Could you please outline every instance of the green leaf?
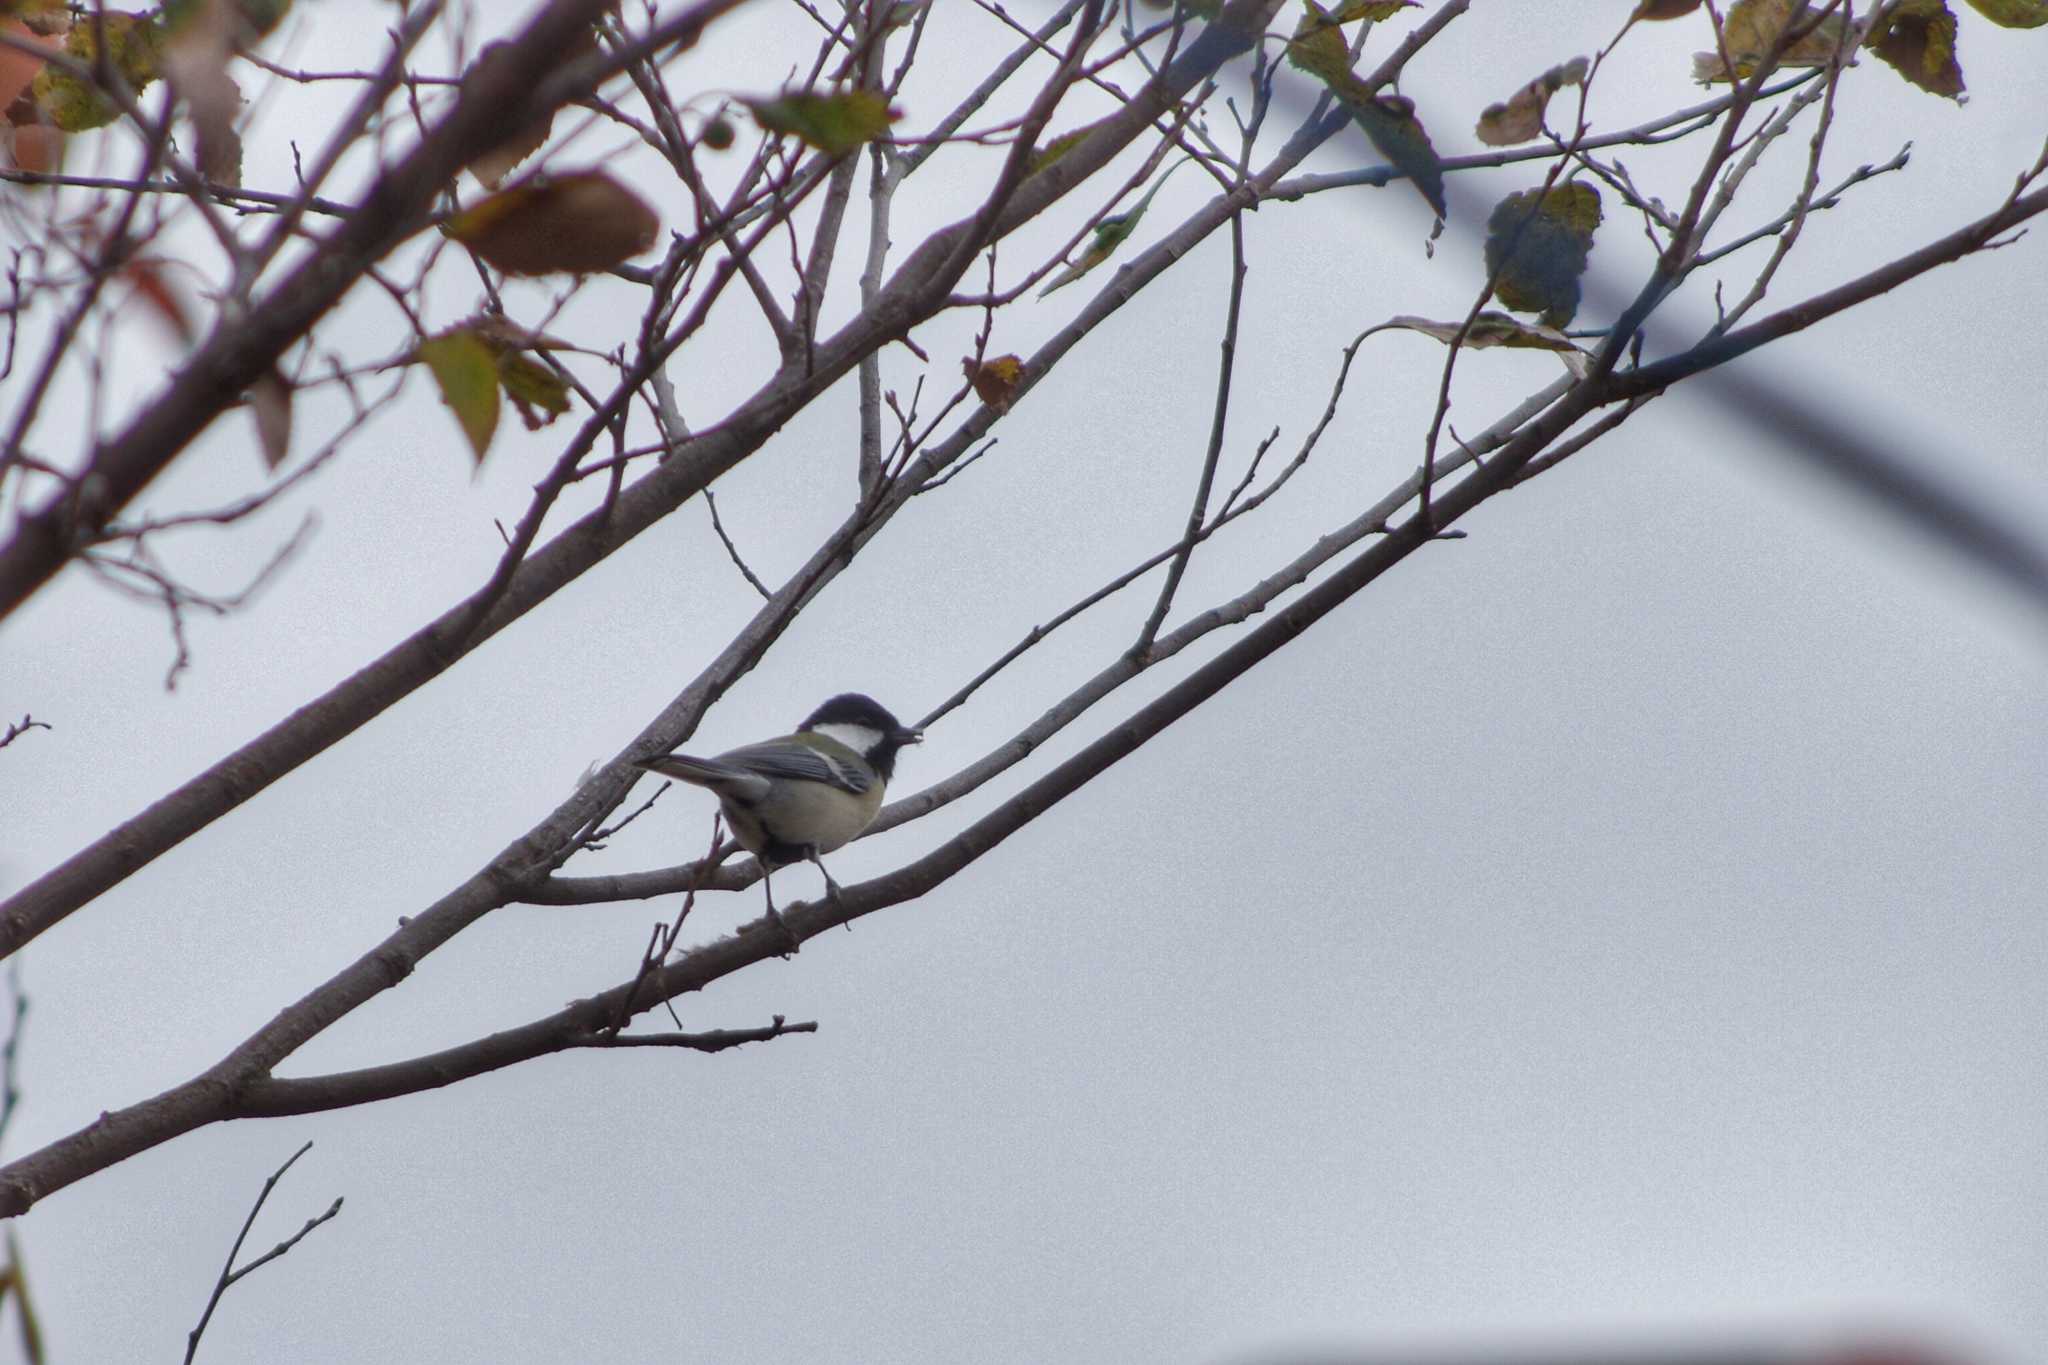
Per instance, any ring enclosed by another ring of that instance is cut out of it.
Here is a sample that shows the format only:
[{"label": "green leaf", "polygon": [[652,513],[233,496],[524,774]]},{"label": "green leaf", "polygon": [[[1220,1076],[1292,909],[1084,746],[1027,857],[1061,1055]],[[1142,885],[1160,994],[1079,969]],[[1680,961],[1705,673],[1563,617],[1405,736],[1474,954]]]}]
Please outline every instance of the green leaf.
[{"label": "green leaf", "polygon": [[1040,292],[1038,297],[1042,298],[1087,274],[1108,259],[1136,228],[1154,198],[1169,176],[1186,161],[1182,161],[1169,168],[1131,209],[1123,213],[1107,216],[1095,225],[1092,239],[1074,263],[1054,277]]},{"label": "green leaf", "polygon": [[1097,125],[1089,124],[1060,135],[1034,150],[1029,163],[1029,172],[1035,173],[1052,165],[1094,131]]},{"label": "green leaf", "polygon": [[1585,271],[1594,231],[1603,217],[1599,194],[1592,185],[1571,181],[1545,192],[1539,189],[1509,194],[1497,204],[1489,219],[1485,256],[1489,275],[1497,275],[1494,294],[1510,310],[1538,313],[1540,323],[1562,328],[1574,315],[1580,299],[1580,277]]},{"label": "green leaf", "polygon": [[1440,219],[1446,214],[1441,163],[1423,127],[1415,117],[1413,102],[1401,96],[1372,96],[1351,69],[1349,51],[1332,15],[1313,0],[1305,0],[1306,11],[1287,47],[1287,62],[1322,81],[1385,158],[1417,187]]},{"label": "green leaf", "polygon": [[1994,23],[2009,28],[2033,28],[2048,24],[2048,0],[1969,0],[1970,5]]},{"label": "green leaf", "polygon": [[1566,85],[1582,85],[1588,69],[1587,58],[1578,57],[1562,65],[1554,66],[1503,102],[1491,105],[1483,111],[1476,128],[1479,139],[1488,145],[1505,146],[1533,140],[1541,133],[1548,99]]},{"label": "green leaf", "polygon": [[500,411],[498,363],[489,346],[470,331],[456,330],[425,339],[417,348],[415,358],[426,365],[436,381],[442,402],[454,412],[477,462],[480,467],[495,433]]},{"label": "green leaf", "polygon": [[[108,61],[132,92],[140,92],[159,75],[163,32],[147,15],[108,11],[102,17],[83,18],[68,31],[62,51],[89,67],[98,60],[98,31],[104,22]],[[35,101],[52,124],[69,133],[105,126],[117,117],[120,110],[90,82],[47,64],[36,76],[31,88]]]},{"label": "green leaf", "polygon": [[827,94],[803,91],[789,92],[776,99],[742,99],[764,131],[793,135],[830,156],[842,156],[883,135],[900,113],[888,106],[886,94],[875,90],[856,89]]},{"label": "green leaf", "polygon": [[1907,81],[1934,94],[1958,100],[1966,86],[1955,53],[1957,22],[1945,0],[1905,0],[1882,33],[1873,31],[1864,43],[1881,59],[1898,70]]},{"label": "green leaf", "polygon": [[1418,189],[1440,219],[1447,215],[1442,165],[1424,128],[1415,117],[1413,101],[1399,95],[1381,95],[1367,101],[1339,92],[1340,102],[1366,134],[1377,150]]}]

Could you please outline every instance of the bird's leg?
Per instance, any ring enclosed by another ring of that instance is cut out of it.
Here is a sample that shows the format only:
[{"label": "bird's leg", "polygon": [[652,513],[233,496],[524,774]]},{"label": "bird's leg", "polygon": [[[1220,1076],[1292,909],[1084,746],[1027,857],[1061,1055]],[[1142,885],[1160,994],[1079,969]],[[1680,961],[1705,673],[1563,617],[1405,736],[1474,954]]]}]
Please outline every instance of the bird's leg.
[{"label": "bird's leg", "polygon": [[763,884],[768,916],[787,938],[790,946],[790,953],[800,952],[800,941],[773,903],[771,886],[772,870],[764,858],[761,863]]},{"label": "bird's leg", "polygon": [[[814,848],[807,850],[806,856],[819,870],[826,884],[828,895],[835,907],[844,914],[845,910],[840,888],[822,862]],[[843,927],[851,932],[850,918],[843,921]]]}]

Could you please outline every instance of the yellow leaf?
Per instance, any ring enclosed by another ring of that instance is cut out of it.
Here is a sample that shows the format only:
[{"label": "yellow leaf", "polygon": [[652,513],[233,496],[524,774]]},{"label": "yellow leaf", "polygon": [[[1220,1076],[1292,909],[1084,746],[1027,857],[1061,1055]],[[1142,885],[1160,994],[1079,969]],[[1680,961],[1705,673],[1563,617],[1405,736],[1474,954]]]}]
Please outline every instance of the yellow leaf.
[{"label": "yellow leaf", "polygon": [[1333,17],[1312,0],[1305,0],[1305,12],[1287,46],[1287,59],[1290,64],[1336,89],[1344,82],[1354,80],[1348,46]]},{"label": "yellow leaf", "polygon": [[1377,22],[1391,18],[1404,8],[1417,7],[1420,0],[1342,0],[1322,15],[1316,22],[1334,25],[1343,25],[1362,20]]},{"label": "yellow leaf", "polygon": [[505,351],[497,355],[498,378],[505,396],[510,399],[528,430],[539,430],[570,409],[568,384],[555,370],[516,351]]},{"label": "yellow leaf", "polygon": [[886,134],[890,125],[901,113],[888,105],[886,95],[875,90],[855,89],[823,94],[806,91],[792,91],[774,99],[742,99],[762,128],[768,132],[793,135],[831,156],[845,155]]},{"label": "yellow leaf", "polygon": [[1993,23],[2010,28],[2033,28],[2048,24],[2048,0],[1968,0],[1971,5]]},{"label": "yellow leaf", "polygon": [[[98,61],[98,33],[104,25],[109,63],[131,92],[139,92],[158,76],[162,31],[148,15],[110,11],[76,23],[66,36],[63,51],[88,67]],[[45,66],[35,77],[32,88],[36,102],[52,124],[70,133],[110,124],[119,114],[117,107],[94,84],[53,66]]]},{"label": "yellow leaf", "polygon": [[489,347],[474,334],[459,330],[427,338],[417,347],[415,358],[427,366],[438,386],[442,402],[451,409],[471,447],[475,461],[480,467],[494,435],[500,412],[498,364]]}]

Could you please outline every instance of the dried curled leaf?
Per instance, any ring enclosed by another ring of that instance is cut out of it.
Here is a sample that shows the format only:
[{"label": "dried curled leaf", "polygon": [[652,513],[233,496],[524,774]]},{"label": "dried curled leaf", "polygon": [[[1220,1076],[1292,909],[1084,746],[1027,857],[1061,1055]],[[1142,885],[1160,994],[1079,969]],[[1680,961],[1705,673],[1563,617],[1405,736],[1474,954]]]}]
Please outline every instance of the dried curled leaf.
[{"label": "dried curled leaf", "polygon": [[252,384],[247,396],[258,432],[261,452],[267,469],[275,471],[288,455],[292,426],[292,390],[281,374],[275,368]]},{"label": "dried curled leaf", "polygon": [[1668,20],[1678,18],[1690,13],[1699,7],[1703,0],[1641,0],[1631,18],[1641,20]]},{"label": "dried curled leaf", "polygon": [[1694,54],[1694,78],[1703,83],[1723,82],[1753,74],[1759,61],[1776,46],[1789,27],[1798,34],[1777,57],[1779,67],[1824,66],[1833,61],[1841,48],[1845,30],[1840,12],[1828,14],[1815,23],[1816,13],[1805,0],[1736,0],[1723,21],[1722,40],[1736,70],[1732,79],[1719,52]]},{"label": "dried curled leaf", "polygon": [[1489,274],[1497,275],[1494,294],[1510,310],[1539,313],[1539,322],[1562,328],[1574,316],[1580,297],[1580,279],[1586,267],[1594,232],[1602,218],[1601,198],[1593,185],[1570,181],[1545,192],[1539,189],[1509,194],[1497,204],[1489,219],[1485,256]]},{"label": "dried curled leaf", "polygon": [[740,99],[767,132],[793,135],[830,156],[842,156],[886,134],[890,125],[902,114],[888,104],[886,95],[875,90],[857,89],[826,93],[792,91],[774,99]]},{"label": "dried curled leaf", "polygon": [[[1463,345],[1475,349],[1499,347],[1549,350],[1559,354],[1560,359],[1575,376],[1583,377],[1590,368],[1590,356],[1556,328],[1542,324],[1526,323],[1500,311],[1488,310],[1478,314],[1464,336]],[[1402,315],[1391,318],[1385,326],[1413,330],[1432,337],[1448,345],[1457,338],[1461,328],[1459,323],[1435,321],[1411,315]]]},{"label": "dried curled leaf", "polygon": [[1865,43],[1878,57],[1896,69],[1910,83],[1934,94],[1959,100],[1966,85],[1955,54],[1957,23],[1945,0],[1904,0],[1881,32],[1873,30]]},{"label": "dried curled leaf", "polygon": [[535,178],[492,195],[451,218],[442,230],[489,264],[510,274],[586,273],[607,270],[651,248],[658,235],[661,221],[653,209],[631,190],[601,171],[587,171],[554,177]]},{"label": "dried curled leaf", "polygon": [[1478,121],[1476,131],[1481,142],[1495,146],[1511,145],[1532,140],[1541,133],[1546,106],[1551,96],[1566,85],[1583,84],[1588,68],[1587,58],[1577,57],[1568,62],[1551,68],[1518,91],[1506,101],[1487,106]]},{"label": "dried curled leaf", "polygon": [[25,23],[16,19],[0,20],[0,34],[6,34],[11,44],[0,44],[0,110],[7,110],[22,93],[30,87],[44,63],[44,58],[22,49],[43,46]]},{"label": "dried curled leaf", "polygon": [[[469,163],[466,169],[489,189],[496,190],[519,164],[545,145],[552,132],[555,114],[551,109],[545,116],[526,124],[511,128],[500,142]],[[490,80],[489,70],[500,54],[511,46],[503,40],[485,45],[470,64],[464,79],[466,87],[473,90]],[[566,65],[594,54],[598,49],[596,28],[588,28],[562,49],[555,59],[559,65]]]},{"label": "dried curled leaf", "polygon": [[9,162],[15,170],[36,173],[53,173],[61,170],[66,136],[61,130],[49,125],[29,124],[16,127],[0,127],[0,146],[4,146]]},{"label": "dried curled leaf", "polygon": [[243,144],[235,125],[244,104],[237,84],[226,70],[248,23],[235,0],[190,0],[165,45],[162,60],[164,74],[183,102],[197,139],[199,167],[206,178],[217,183],[239,186]]},{"label": "dried curled leaf", "polygon": [[133,288],[133,297],[138,300],[183,343],[190,346],[197,334],[182,296],[171,282],[165,267],[168,262],[156,257],[139,255],[127,261],[119,273]]},{"label": "dried curled leaf", "polygon": [[963,371],[977,396],[989,407],[999,413],[1006,413],[1014,400],[1023,376],[1023,364],[1020,358],[1012,353],[983,361],[978,367],[972,356],[963,358]]},{"label": "dried curled leaf", "polygon": [[469,163],[467,169],[488,189],[497,190],[512,170],[546,143],[552,132],[554,115],[552,111],[546,116],[528,125],[525,129],[495,146]]}]

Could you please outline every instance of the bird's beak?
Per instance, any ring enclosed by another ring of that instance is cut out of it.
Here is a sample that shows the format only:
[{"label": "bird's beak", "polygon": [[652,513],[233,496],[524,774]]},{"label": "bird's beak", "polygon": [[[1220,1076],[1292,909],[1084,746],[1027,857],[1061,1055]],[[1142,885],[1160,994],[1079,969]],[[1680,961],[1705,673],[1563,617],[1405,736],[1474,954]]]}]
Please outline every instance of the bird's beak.
[{"label": "bird's beak", "polygon": [[898,745],[907,745],[921,743],[923,739],[923,731],[919,729],[904,729],[898,731],[895,737]]}]

